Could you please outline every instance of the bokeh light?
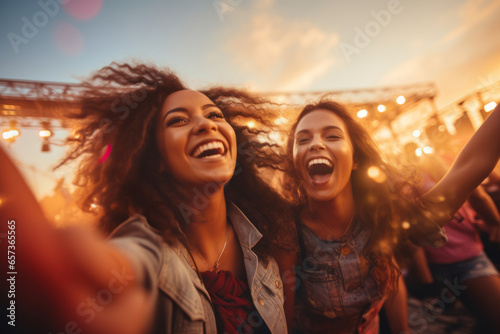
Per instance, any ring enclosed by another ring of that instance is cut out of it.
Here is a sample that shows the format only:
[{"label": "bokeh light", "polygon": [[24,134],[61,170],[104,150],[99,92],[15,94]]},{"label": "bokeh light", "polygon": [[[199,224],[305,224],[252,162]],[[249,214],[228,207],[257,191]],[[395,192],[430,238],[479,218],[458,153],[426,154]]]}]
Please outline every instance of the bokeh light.
[{"label": "bokeh light", "polygon": [[53,32],[54,41],[58,48],[65,54],[73,56],[80,54],[83,49],[84,45],[84,40],[82,35],[78,29],[69,23],[62,22],[57,24]]},{"label": "bokeh light", "polygon": [[357,114],[358,117],[361,118],[365,118],[368,114],[367,110],[363,109],[361,110],[359,110]]},{"label": "bokeh light", "polygon": [[92,19],[98,15],[101,10],[102,6],[102,0],[71,0],[63,5],[65,11],[71,16],[76,19],[83,21],[87,21]]}]

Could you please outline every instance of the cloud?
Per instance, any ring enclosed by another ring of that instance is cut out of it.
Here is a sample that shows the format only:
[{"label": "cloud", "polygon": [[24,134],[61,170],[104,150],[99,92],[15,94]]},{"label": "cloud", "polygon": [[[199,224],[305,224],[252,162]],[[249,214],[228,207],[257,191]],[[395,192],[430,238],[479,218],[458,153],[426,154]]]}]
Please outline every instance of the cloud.
[{"label": "cloud", "polygon": [[455,40],[461,36],[489,16],[495,13],[500,7],[500,1],[496,0],[467,0],[458,10],[458,15],[460,19],[460,25],[451,31],[442,38],[440,42],[445,43]]},{"label": "cloud", "polygon": [[273,90],[297,90],[305,88],[329,70],[336,63],[333,56],[335,49],[339,42],[339,36],[334,33],[328,33],[309,22],[289,22],[277,15],[270,13],[268,8],[272,6],[272,0],[259,1],[259,12],[242,24],[238,30],[233,32],[226,45],[226,50],[232,55],[234,63],[240,70],[253,74],[260,89]]},{"label": "cloud", "polygon": [[[482,0],[470,0],[463,4],[459,11],[461,24],[446,34],[432,51],[418,55],[392,68],[380,81],[380,85],[388,85],[409,84],[419,82],[435,82],[439,92],[437,102],[439,107],[452,103],[477,89],[486,78],[492,77],[497,78],[500,74],[500,41],[493,32],[500,30],[500,24],[495,13],[500,7],[498,0],[495,4]],[[481,22],[474,16],[481,17]]]}]

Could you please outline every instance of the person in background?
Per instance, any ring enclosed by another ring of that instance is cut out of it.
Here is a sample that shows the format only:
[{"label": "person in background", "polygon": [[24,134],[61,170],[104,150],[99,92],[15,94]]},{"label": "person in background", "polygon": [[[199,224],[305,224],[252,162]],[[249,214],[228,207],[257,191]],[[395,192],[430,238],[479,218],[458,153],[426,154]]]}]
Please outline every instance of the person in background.
[{"label": "person in background", "polygon": [[[476,315],[480,320],[478,325],[483,327],[480,332],[498,333],[500,329],[500,322],[497,311],[500,307],[500,276],[498,271],[486,254],[480,236],[480,231],[489,232],[490,240],[496,243],[500,242],[500,214],[493,200],[480,185],[471,194],[468,200],[463,204],[444,228],[449,241],[441,248],[424,247],[426,257],[435,284],[441,284],[446,280],[452,282],[457,281],[463,288],[466,303],[472,313]],[[420,187],[423,192],[429,191],[446,173],[446,164],[438,155],[417,157],[413,156],[411,160],[419,163],[415,166],[422,174],[422,183]],[[414,154],[416,148],[410,143],[405,151],[409,154]]]}]

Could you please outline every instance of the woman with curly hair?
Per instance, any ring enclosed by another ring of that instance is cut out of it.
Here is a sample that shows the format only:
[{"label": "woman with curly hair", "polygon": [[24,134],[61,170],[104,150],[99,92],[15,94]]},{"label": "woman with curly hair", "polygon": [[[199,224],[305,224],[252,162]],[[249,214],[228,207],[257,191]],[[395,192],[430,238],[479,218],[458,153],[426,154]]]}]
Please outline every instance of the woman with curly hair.
[{"label": "woman with curly hair", "polygon": [[[283,309],[283,289],[276,261],[269,255],[271,247],[287,247],[290,243],[284,236],[292,234],[285,203],[258,175],[259,167],[274,166],[267,156],[273,146],[256,137],[266,132],[247,128],[248,117],[269,125],[271,105],[265,101],[238,90],[217,88],[199,92],[190,90],[172,73],[144,65],[113,64],[100,70],[86,82],[79,112],[71,116],[79,126],[72,140],[75,145],[61,165],[78,159],[76,183],[83,190],[82,205],[85,210],[98,212],[100,226],[112,236],[107,242],[86,231],[61,235],[46,224],[36,203],[12,165],[6,165],[6,173],[2,175],[2,194],[14,199],[1,207],[5,214],[24,223],[19,232],[29,244],[19,251],[26,265],[24,277],[39,277],[35,282],[24,281],[31,305],[48,305],[34,311],[48,316],[47,324],[68,330],[98,333],[137,333],[141,332],[168,333],[286,333],[286,324]],[[29,213],[23,209],[27,204],[32,209]]]},{"label": "woman with curly hair", "polygon": [[[378,333],[378,313],[388,295],[389,318],[392,332],[408,331],[408,321],[406,311],[406,291],[393,256],[394,247],[401,235],[401,231],[406,229],[411,240],[439,246],[447,240],[441,228],[494,167],[500,156],[500,142],[496,130],[500,124],[500,107],[496,109],[464,149],[447,175],[430,191],[420,198],[412,182],[383,160],[369,134],[348,112],[342,105],[328,100],[322,100],[317,103],[308,105],[302,110],[292,128],[287,147],[289,163],[284,184],[289,198],[295,201],[295,219],[299,237],[300,254],[277,256],[285,285],[285,307],[288,316],[295,300],[294,326],[297,333]],[[296,276],[290,274],[296,267]]]}]

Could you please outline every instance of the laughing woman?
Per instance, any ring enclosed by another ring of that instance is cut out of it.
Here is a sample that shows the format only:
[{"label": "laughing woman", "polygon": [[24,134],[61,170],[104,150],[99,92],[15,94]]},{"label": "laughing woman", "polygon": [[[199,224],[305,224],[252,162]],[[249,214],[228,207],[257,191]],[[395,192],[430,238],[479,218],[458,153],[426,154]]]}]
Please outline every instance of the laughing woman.
[{"label": "laughing woman", "polygon": [[[393,250],[402,226],[409,229],[410,239],[438,246],[447,240],[441,228],[494,167],[500,156],[500,141],[497,136],[500,125],[500,106],[494,111],[464,149],[447,175],[420,200],[410,201],[413,187],[382,159],[369,134],[349,114],[344,107],[334,102],[326,100],[304,107],[293,127],[288,143],[289,165],[286,183],[290,198],[296,200],[295,222],[299,233],[300,253],[297,257],[289,256],[278,257],[285,283],[285,308],[288,314],[295,301],[294,325],[298,333],[378,333],[378,313],[386,298],[390,313],[389,321],[393,332],[408,331],[408,326],[405,301],[405,289],[393,256]],[[298,263],[295,281],[289,274]]]},{"label": "laughing woman", "polygon": [[100,211],[100,226],[112,236],[107,242],[85,229],[79,233],[55,231],[46,223],[36,202],[12,164],[2,156],[6,173],[2,173],[1,197],[11,199],[1,207],[2,215],[23,222],[18,232],[25,245],[18,251],[24,262],[24,299],[34,307],[28,314],[39,313],[51,328],[99,333],[286,333],[286,324],[283,309],[283,290],[276,261],[269,255],[269,249],[282,239],[274,236],[278,229],[286,229],[285,207],[278,196],[257,176],[258,166],[264,166],[265,144],[254,139],[260,133],[243,127],[241,121],[248,115],[265,123],[265,103],[240,91],[217,88],[202,92],[187,90],[174,74],[143,65],[132,66],[114,64],[100,70],[86,83],[80,112],[72,117],[80,121],[74,148],[63,163],[80,158],[76,182],[84,191],[82,204],[85,209]]}]

